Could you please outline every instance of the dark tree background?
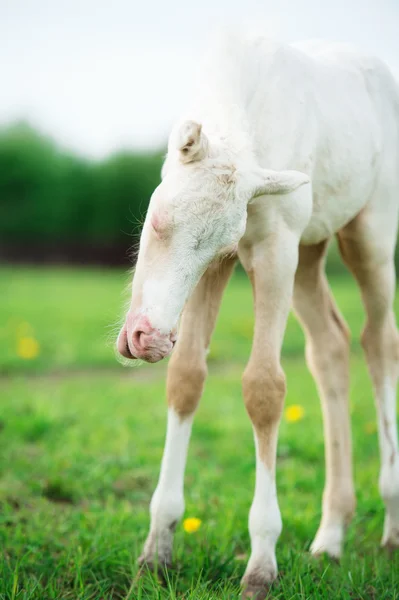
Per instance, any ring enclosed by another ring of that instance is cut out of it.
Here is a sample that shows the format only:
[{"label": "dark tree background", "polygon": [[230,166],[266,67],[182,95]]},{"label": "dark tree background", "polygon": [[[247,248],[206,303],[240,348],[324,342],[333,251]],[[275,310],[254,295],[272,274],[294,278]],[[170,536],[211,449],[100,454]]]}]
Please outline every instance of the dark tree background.
[{"label": "dark tree background", "polygon": [[62,150],[50,139],[39,134],[27,124],[21,123],[0,132],[0,252],[3,259],[48,261],[59,260],[82,262],[118,263],[126,261],[131,248],[136,245],[151,194],[159,182],[163,156],[163,152],[145,153],[119,152],[102,161],[93,161],[75,156]]},{"label": "dark tree background", "polygon": [[[129,263],[133,260],[138,246],[139,235],[151,194],[159,182],[164,152],[160,151],[149,153],[119,152],[101,161],[85,159],[62,150],[50,139],[40,134],[25,123],[19,123],[0,132],[0,260],[27,262],[71,262],[79,264],[95,263],[109,265]],[[328,270],[340,272],[343,268],[334,244],[329,256]],[[397,248],[396,263],[399,267],[399,252]]]}]

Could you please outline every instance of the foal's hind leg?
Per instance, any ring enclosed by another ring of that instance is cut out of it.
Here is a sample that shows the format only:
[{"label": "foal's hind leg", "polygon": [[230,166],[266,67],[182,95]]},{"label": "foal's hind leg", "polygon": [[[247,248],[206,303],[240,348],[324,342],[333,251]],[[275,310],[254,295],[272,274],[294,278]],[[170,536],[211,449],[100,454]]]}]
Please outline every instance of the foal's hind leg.
[{"label": "foal's hind leg", "polygon": [[325,552],[336,559],[341,556],[345,529],[351,518],[355,507],[355,499],[352,472],[352,458],[348,395],[349,391],[349,331],[334,302],[324,272],[324,258],[327,246],[327,241],[313,246],[300,247],[299,262],[295,280],[294,297],[294,309],[305,330],[306,336],[306,355],[308,366],[316,381],[322,403],[325,439],[326,481],[323,498],[323,511],[322,520],[311,549],[314,554]]},{"label": "foal's hind leg", "polygon": [[379,441],[381,461],[379,488],[386,507],[386,512],[382,544],[389,547],[399,547],[399,460],[396,403],[396,389],[399,372],[399,337],[393,307],[395,288],[394,250],[396,233],[396,215],[390,217],[381,210],[373,214],[367,209],[339,233],[339,241],[341,252],[344,260],[358,281],[367,315],[367,321],[362,336],[362,342],[374,388],[378,420]]}]

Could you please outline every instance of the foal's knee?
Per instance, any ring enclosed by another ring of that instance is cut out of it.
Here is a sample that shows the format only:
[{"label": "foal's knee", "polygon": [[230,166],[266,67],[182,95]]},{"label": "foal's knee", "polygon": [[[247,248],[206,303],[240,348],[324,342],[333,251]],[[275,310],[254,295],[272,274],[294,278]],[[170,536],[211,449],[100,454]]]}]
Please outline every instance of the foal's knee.
[{"label": "foal's knee", "polygon": [[207,373],[207,368],[205,358],[195,358],[176,355],[172,355],[168,368],[167,383],[167,390],[168,404],[183,418],[188,416],[195,412],[202,394],[203,388]]},{"label": "foal's knee", "polygon": [[280,421],[286,389],[286,379],[283,371],[280,366],[273,366],[265,364],[260,367],[254,367],[248,366],[243,376],[243,392],[246,409],[254,426],[257,431],[261,431]]}]

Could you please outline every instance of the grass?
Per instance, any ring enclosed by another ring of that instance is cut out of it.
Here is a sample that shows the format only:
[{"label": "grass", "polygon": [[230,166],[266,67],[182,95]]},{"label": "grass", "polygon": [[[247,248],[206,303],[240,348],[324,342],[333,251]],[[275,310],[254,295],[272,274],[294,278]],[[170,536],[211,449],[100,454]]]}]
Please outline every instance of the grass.
[{"label": "grass", "polygon": [[[151,599],[211,600],[236,598],[249,550],[247,519],[254,487],[254,458],[252,432],[241,398],[241,374],[249,353],[253,323],[251,291],[244,277],[236,274],[227,290],[210,354],[210,374],[194,428],[186,477],[186,516],[201,518],[203,524],[197,533],[187,534],[180,525],[176,533],[175,556],[178,568],[164,589],[149,574],[132,585],[137,572],[136,561],[148,529],[148,504],[157,479],[164,438],[166,415],[164,385],[165,365],[125,369],[117,363],[109,340],[114,338],[114,327],[123,306],[122,291],[128,279],[121,271],[9,268],[0,268],[0,548],[0,599],[49,599],[72,600]],[[346,549],[340,565],[313,560],[307,551],[319,521],[324,472],[322,424],[318,396],[303,359],[303,334],[294,319],[290,317],[282,357],[288,380],[287,406],[297,404],[304,408],[304,419],[291,424],[284,417],[280,431],[277,481],[284,528],[276,551],[281,575],[270,597],[282,599],[357,599],[390,600],[399,598],[399,556],[387,556],[379,547],[383,521],[383,508],[378,493],[378,446],[371,386],[358,343],[363,317],[358,291],[350,278],[333,278],[332,289],[353,333],[351,405],[353,427],[358,513],[348,533]],[[38,356],[29,360],[18,356],[19,341],[25,336],[38,340]]]}]

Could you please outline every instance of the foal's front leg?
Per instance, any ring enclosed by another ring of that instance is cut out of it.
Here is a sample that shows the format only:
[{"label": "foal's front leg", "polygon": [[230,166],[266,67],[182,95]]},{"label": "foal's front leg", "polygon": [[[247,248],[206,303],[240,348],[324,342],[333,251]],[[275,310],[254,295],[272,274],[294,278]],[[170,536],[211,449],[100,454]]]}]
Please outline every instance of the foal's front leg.
[{"label": "foal's front leg", "polygon": [[276,494],[275,473],[276,453],[278,430],[286,389],[285,378],[280,362],[280,355],[283,337],[292,297],[294,277],[298,258],[298,237],[282,225],[263,241],[252,245],[243,243],[239,255],[251,279],[254,294],[255,316],[255,327],[253,345],[250,359],[243,376],[243,391],[246,408],[253,425],[256,451],[256,478],[255,493],[249,516],[249,528],[251,540],[251,555],[242,582],[244,589],[243,596],[259,599],[266,597],[268,586],[277,577],[277,566],[275,554],[275,547],[282,528],[281,518]]},{"label": "foal's front leg", "polygon": [[151,522],[150,531],[144,546],[143,554],[138,561],[153,567],[156,563],[159,567],[170,566],[172,561],[173,533],[184,512],[184,475],[189,441],[194,414],[201,396],[207,372],[206,355],[225,286],[233,270],[236,258],[227,258],[210,267],[198,284],[184,310],[177,344],[169,363],[167,380],[168,418],[166,440],[159,481],[150,504]]}]

